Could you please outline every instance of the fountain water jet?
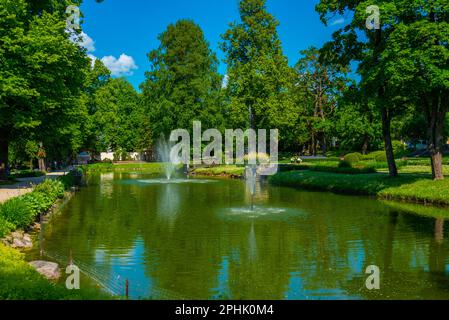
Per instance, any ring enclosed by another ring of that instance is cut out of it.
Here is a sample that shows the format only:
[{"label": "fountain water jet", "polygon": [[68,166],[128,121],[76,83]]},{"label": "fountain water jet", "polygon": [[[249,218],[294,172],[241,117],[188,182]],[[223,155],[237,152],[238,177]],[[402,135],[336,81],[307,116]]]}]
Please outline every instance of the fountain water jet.
[{"label": "fountain water jet", "polygon": [[157,143],[156,148],[157,153],[159,160],[163,162],[164,169],[167,180],[171,180],[172,177],[175,171],[175,166],[171,160],[170,155],[171,147],[172,147],[165,137],[161,136]]}]

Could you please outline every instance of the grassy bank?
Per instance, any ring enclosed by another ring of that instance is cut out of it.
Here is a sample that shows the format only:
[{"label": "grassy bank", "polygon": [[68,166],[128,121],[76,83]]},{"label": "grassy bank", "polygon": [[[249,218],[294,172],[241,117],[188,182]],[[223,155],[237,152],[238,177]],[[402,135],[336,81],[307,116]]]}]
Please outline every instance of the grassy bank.
[{"label": "grassy bank", "polygon": [[35,187],[33,191],[22,196],[12,198],[0,205],[0,238],[12,231],[18,229],[24,229],[34,222],[39,215],[49,210],[57,200],[63,198],[65,190],[65,184],[60,180],[45,180],[44,182]]},{"label": "grassy bank", "polygon": [[319,172],[307,170],[301,171],[281,172],[270,178],[270,184],[301,188],[313,190],[329,191],[339,193],[376,196],[383,199],[400,200],[431,204],[449,205],[449,179],[438,181],[434,181],[430,179],[430,175],[420,174],[402,174],[396,178],[391,178],[385,173],[366,174],[356,175]]},{"label": "grassy bank", "polygon": [[162,163],[128,163],[124,164],[102,163],[93,164],[82,166],[81,169],[84,173],[91,173],[114,172],[122,172],[139,171],[143,171],[147,173],[152,173],[156,174],[164,172],[164,167]]},{"label": "grassy bank", "polygon": [[61,284],[55,284],[44,278],[27,263],[24,259],[24,255],[18,251],[7,247],[0,243],[0,300],[78,300],[107,299],[111,297],[94,289],[68,290]]},{"label": "grassy bank", "polygon": [[191,174],[201,176],[219,176],[238,177],[242,177],[246,168],[234,165],[221,165],[223,166],[208,167],[202,168],[198,168],[191,171]]},{"label": "grassy bank", "polygon": [[[25,261],[23,254],[0,243],[0,300],[10,299],[31,300],[86,299],[105,299],[111,297],[96,290],[80,290],[70,291],[60,284],[55,284],[44,278]],[[76,181],[76,177],[71,173],[54,180],[47,180],[35,187],[34,191],[19,197],[13,198],[0,205],[0,238],[17,229],[25,229],[36,220],[39,215],[48,211],[58,199],[63,199],[66,190],[74,185]]]}]

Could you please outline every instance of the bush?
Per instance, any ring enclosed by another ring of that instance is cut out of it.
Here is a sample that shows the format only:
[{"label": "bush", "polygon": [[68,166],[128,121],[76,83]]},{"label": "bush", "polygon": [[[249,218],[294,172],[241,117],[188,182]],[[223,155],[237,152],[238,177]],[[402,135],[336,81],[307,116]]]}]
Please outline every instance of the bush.
[{"label": "bush", "polygon": [[11,173],[11,177],[14,178],[21,178],[34,177],[38,177],[43,176],[47,173],[41,171],[23,170],[19,171],[15,171]]},{"label": "bush", "polygon": [[0,215],[0,238],[4,237],[5,236],[10,232],[15,229],[15,225],[7,221]]},{"label": "bush", "polygon": [[383,153],[379,153],[378,155],[375,155],[377,156],[373,159],[377,162],[387,162],[387,159],[386,152],[381,152]]},{"label": "bush", "polygon": [[31,211],[32,215],[33,218],[37,216],[41,213],[48,211],[56,199],[39,192],[33,192],[27,194],[22,197],[21,198],[21,199],[27,206]]},{"label": "bush", "polygon": [[344,160],[352,164],[353,163],[355,163],[361,161],[363,157],[363,155],[359,153],[349,153],[351,154],[347,154],[344,158]]},{"label": "bush", "polygon": [[24,228],[31,224],[39,214],[48,211],[56,200],[63,197],[64,193],[64,186],[63,182],[56,180],[46,180],[39,185],[31,192],[19,197],[13,198],[0,205],[0,235],[7,233],[17,228]]},{"label": "bush", "polygon": [[0,216],[12,225],[13,225],[13,229],[18,228],[22,228],[28,226],[32,222],[34,218],[32,210],[28,207],[27,202],[23,201],[23,196],[21,197],[13,198],[7,201],[0,206]]},{"label": "bush", "polygon": [[351,168],[352,166],[350,162],[346,160],[342,160],[338,165],[338,168]]},{"label": "bush", "polygon": [[406,146],[403,142],[397,140],[393,140],[392,142],[393,150],[395,158],[400,158],[405,156],[408,152],[408,150]]}]

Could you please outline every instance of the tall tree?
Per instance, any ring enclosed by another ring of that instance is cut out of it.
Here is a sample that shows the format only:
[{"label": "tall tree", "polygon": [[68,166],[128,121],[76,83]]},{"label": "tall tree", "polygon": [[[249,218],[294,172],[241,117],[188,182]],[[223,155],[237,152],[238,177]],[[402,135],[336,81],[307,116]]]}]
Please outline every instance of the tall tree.
[{"label": "tall tree", "polygon": [[13,137],[32,131],[39,133],[40,138],[57,135],[60,128],[70,122],[73,116],[82,105],[80,100],[85,76],[89,66],[89,61],[84,50],[70,40],[70,36],[66,31],[66,22],[61,18],[60,12],[53,14],[44,10],[35,16],[25,0],[0,0],[0,59],[2,67],[0,73],[0,178],[6,176],[8,164],[8,145]]},{"label": "tall tree", "polygon": [[218,60],[211,50],[200,27],[191,20],[180,20],[174,24],[170,24],[165,32],[159,35],[160,47],[151,51],[148,55],[151,65],[151,70],[146,73],[146,80],[141,86],[145,105],[151,125],[154,137],[158,138],[161,134],[168,135],[172,130],[180,128],[187,129],[192,128],[192,121],[197,120],[201,121],[205,127],[216,128],[221,126],[220,94],[221,86],[221,77],[217,71]]},{"label": "tall tree", "polygon": [[362,0],[345,0],[341,1],[333,0],[321,0],[316,9],[319,14],[322,21],[327,24],[330,18],[336,15],[351,12],[352,18],[346,26],[334,33],[334,40],[326,44],[325,48],[327,52],[333,52],[336,60],[343,64],[348,64],[354,60],[360,62],[358,71],[362,76],[362,84],[364,90],[375,103],[376,107],[380,110],[382,122],[382,131],[385,144],[385,148],[389,169],[389,174],[394,177],[398,174],[393,151],[391,133],[391,120],[395,111],[394,105],[390,105],[391,96],[384,84],[385,76],[381,67],[381,55],[388,37],[394,29],[395,23],[391,4],[395,1],[387,0],[376,2],[382,13],[381,17],[381,25],[375,26],[374,30],[367,28],[367,10],[372,4],[371,2]]},{"label": "tall tree", "polygon": [[126,80],[121,78],[111,80],[97,91],[95,95],[95,101],[96,111],[93,115],[96,132],[99,144],[97,150],[102,151],[122,149],[129,152],[137,150],[140,140],[139,136],[141,121],[143,115],[140,109],[139,96],[131,84]]},{"label": "tall tree", "polygon": [[326,154],[330,138],[329,135],[333,126],[333,120],[332,118],[337,107],[337,103],[342,94],[345,90],[349,82],[346,76],[347,71],[344,67],[331,63],[327,63],[322,61],[319,50],[315,46],[301,52],[302,57],[296,65],[297,78],[296,85],[303,89],[305,93],[303,101],[303,111],[300,116],[307,125],[310,137],[310,153],[316,156],[318,144],[320,144],[323,154]]},{"label": "tall tree", "polygon": [[447,1],[421,2],[421,6],[414,8],[415,16],[413,21],[403,21],[399,23],[387,42],[383,57],[385,62],[384,66],[387,79],[387,85],[396,90],[403,99],[416,105],[418,109],[425,117],[427,124],[428,148],[430,153],[432,166],[432,175],[435,180],[444,179],[442,163],[443,157],[443,148],[446,143],[445,136],[445,122],[449,107],[449,5]]},{"label": "tall tree", "polygon": [[228,68],[227,75],[228,80],[227,87],[227,94],[229,98],[228,114],[232,125],[243,127],[260,128],[276,128],[281,129],[281,133],[292,129],[298,116],[291,94],[294,76],[293,71],[288,65],[287,59],[282,52],[281,43],[277,33],[278,22],[271,14],[267,12],[265,0],[241,0],[239,5],[240,17],[240,23],[231,23],[229,29],[222,37],[224,41],[222,48],[226,54],[226,60]]}]

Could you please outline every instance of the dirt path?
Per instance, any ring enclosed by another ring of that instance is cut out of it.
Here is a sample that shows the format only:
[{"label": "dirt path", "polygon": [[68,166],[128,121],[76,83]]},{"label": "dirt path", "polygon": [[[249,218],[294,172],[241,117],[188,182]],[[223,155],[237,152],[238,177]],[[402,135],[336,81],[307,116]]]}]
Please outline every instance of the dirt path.
[{"label": "dirt path", "polygon": [[11,198],[19,196],[30,192],[33,190],[33,186],[37,185],[41,183],[46,179],[55,179],[60,176],[65,175],[68,171],[57,171],[49,173],[45,176],[38,177],[22,178],[18,178],[16,183],[9,185],[0,185],[0,203],[1,203]]}]

